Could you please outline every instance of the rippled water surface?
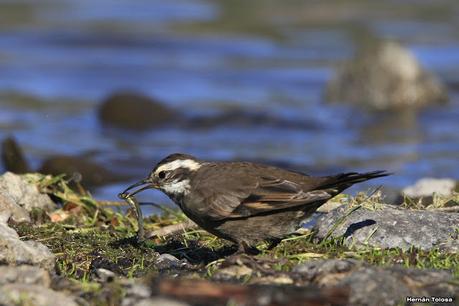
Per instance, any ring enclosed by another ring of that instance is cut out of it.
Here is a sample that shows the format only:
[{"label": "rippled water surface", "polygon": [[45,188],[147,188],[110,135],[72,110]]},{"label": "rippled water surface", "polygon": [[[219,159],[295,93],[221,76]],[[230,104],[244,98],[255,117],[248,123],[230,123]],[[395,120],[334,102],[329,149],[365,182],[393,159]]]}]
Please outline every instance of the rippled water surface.
[{"label": "rippled water surface", "polygon": [[[171,152],[185,152],[209,159],[246,159],[288,164],[313,173],[325,173],[344,170],[389,169],[397,174],[378,182],[398,188],[426,176],[459,178],[459,4],[453,1],[391,1],[370,4],[362,1],[299,2],[295,1],[107,1],[0,1],[0,96],[16,97],[0,99],[0,136],[15,135],[35,168],[44,158],[53,154],[91,154],[95,160],[118,172],[141,178],[158,159]],[[433,71],[448,85],[451,101],[447,105],[430,108],[419,113],[370,114],[347,106],[326,105],[322,98],[325,84],[333,75],[338,64],[352,55],[355,48],[368,33],[400,40],[412,50],[424,66]],[[260,114],[271,120],[237,120],[204,128],[178,129],[172,121],[168,127],[142,133],[130,133],[101,127],[96,117],[98,104],[109,94],[119,89],[129,89],[155,97],[190,117],[201,115],[213,116],[225,111]],[[114,198],[124,184],[99,189],[99,197]]]}]

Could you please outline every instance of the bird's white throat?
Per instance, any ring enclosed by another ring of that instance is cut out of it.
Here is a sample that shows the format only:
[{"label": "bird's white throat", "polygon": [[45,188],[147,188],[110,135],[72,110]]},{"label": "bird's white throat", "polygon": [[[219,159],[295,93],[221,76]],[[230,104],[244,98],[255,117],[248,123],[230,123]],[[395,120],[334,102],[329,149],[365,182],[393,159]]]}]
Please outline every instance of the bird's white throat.
[{"label": "bird's white throat", "polygon": [[190,189],[190,181],[187,179],[179,181],[180,180],[175,180],[169,183],[162,185],[161,188],[166,194],[175,195],[185,195],[189,193]]}]

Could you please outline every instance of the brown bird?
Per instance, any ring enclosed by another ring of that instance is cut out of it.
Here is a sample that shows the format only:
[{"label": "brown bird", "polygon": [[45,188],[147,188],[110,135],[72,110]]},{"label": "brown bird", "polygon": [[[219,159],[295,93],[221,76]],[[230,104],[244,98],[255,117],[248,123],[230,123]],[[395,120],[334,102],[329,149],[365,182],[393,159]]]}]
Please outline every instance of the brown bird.
[{"label": "brown bird", "polygon": [[[311,215],[316,209],[335,196],[354,184],[389,175],[386,171],[376,171],[364,173],[349,172],[330,176],[315,177],[266,165],[247,162],[214,162],[202,161],[192,156],[184,154],[173,154],[158,162],[147,178],[127,188],[121,195],[131,196],[143,190],[152,188],[161,190],[173,200],[189,218],[208,232],[237,244],[239,252],[256,253],[255,244],[261,241],[269,241],[274,245],[287,235],[297,230],[302,220]],[[127,191],[139,186],[143,187],[130,193]]]}]

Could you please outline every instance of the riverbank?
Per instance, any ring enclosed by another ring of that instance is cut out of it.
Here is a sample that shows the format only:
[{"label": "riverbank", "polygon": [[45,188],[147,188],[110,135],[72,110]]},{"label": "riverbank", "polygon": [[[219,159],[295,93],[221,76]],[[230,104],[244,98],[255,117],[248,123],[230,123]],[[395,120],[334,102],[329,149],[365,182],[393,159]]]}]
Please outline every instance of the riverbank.
[{"label": "riverbank", "polygon": [[[230,244],[186,223],[188,219],[179,211],[164,207],[162,216],[153,215],[145,219],[145,228],[152,238],[140,244],[135,238],[137,227],[134,212],[123,207],[124,203],[97,201],[80,186],[72,184],[64,178],[34,174],[21,175],[5,174],[0,177],[0,244],[4,246],[0,252],[0,304],[9,305],[254,305],[316,305],[326,303],[333,305],[353,304],[382,305],[394,305],[411,297],[432,296],[457,299],[459,295],[459,255],[457,251],[459,231],[459,213],[453,209],[459,204],[459,194],[434,197],[434,203],[426,207],[407,198],[401,206],[387,205],[380,193],[350,197],[342,194],[335,200],[339,207],[321,215],[312,231],[305,229],[285,239],[274,249],[268,250],[266,245],[260,245],[261,254],[256,256],[232,255],[235,250]],[[395,235],[380,216],[390,216],[403,230]],[[167,234],[164,230],[179,224],[184,224],[186,229]],[[419,244],[421,237],[431,237],[430,243]],[[437,243],[432,237],[440,237],[442,243]],[[411,237],[416,231],[420,239]],[[164,235],[154,236],[160,230]],[[403,220],[412,220],[405,224]]]}]

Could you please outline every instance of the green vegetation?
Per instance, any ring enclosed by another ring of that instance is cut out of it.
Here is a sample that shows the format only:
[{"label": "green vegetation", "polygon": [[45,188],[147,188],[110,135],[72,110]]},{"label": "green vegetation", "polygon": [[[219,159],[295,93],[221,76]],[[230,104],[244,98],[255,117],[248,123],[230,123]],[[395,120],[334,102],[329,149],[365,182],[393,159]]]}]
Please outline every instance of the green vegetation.
[{"label": "green vegetation", "polygon": [[[126,277],[139,277],[147,274],[168,273],[159,270],[155,263],[158,253],[169,253],[180,259],[187,259],[192,266],[185,272],[187,276],[209,278],[217,272],[224,257],[231,254],[234,248],[226,242],[211,235],[200,229],[195,229],[169,237],[156,237],[140,244],[135,240],[137,225],[133,211],[129,209],[124,214],[121,210],[123,203],[97,202],[84,189],[61,176],[55,177],[34,174],[29,176],[30,181],[36,183],[41,190],[49,194],[61,204],[61,208],[49,215],[39,211],[33,212],[34,226],[27,224],[12,224],[24,240],[32,239],[47,245],[56,256],[59,275],[78,281],[82,288],[89,290],[97,290],[99,286],[91,281],[96,278],[95,271],[99,268],[104,268]],[[459,281],[459,254],[447,254],[438,250],[424,251],[413,249],[406,251],[395,249],[381,249],[369,247],[361,249],[350,249],[345,247],[341,239],[328,239],[321,241],[316,241],[312,232],[306,232],[285,239],[272,250],[268,250],[265,244],[258,247],[263,251],[256,258],[257,262],[262,262],[264,269],[287,272],[298,263],[319,258],[327,259],[334,258],[344,259],[349,258],[366,261],[371,264],[380,266],[399,265],[424,269],[449,269]],[[165,208],[162,216],[152,216],[145,219],[146,233],[166,226],[182,222],[187,219],[181,212]],[[359,209],[360,205],[377,209],[381,202],[380,194],[377,192],[369,196],[361,194],[354,198],[342,195],[337,200]],[[451,201],[457,204],[458,196],[441,200],[437,197],[434,201],[435,207],[451,205]],[[250,278],[244,278],[242,282],[250,282]],[[405,203],[413,208],[413,203]]]}]

